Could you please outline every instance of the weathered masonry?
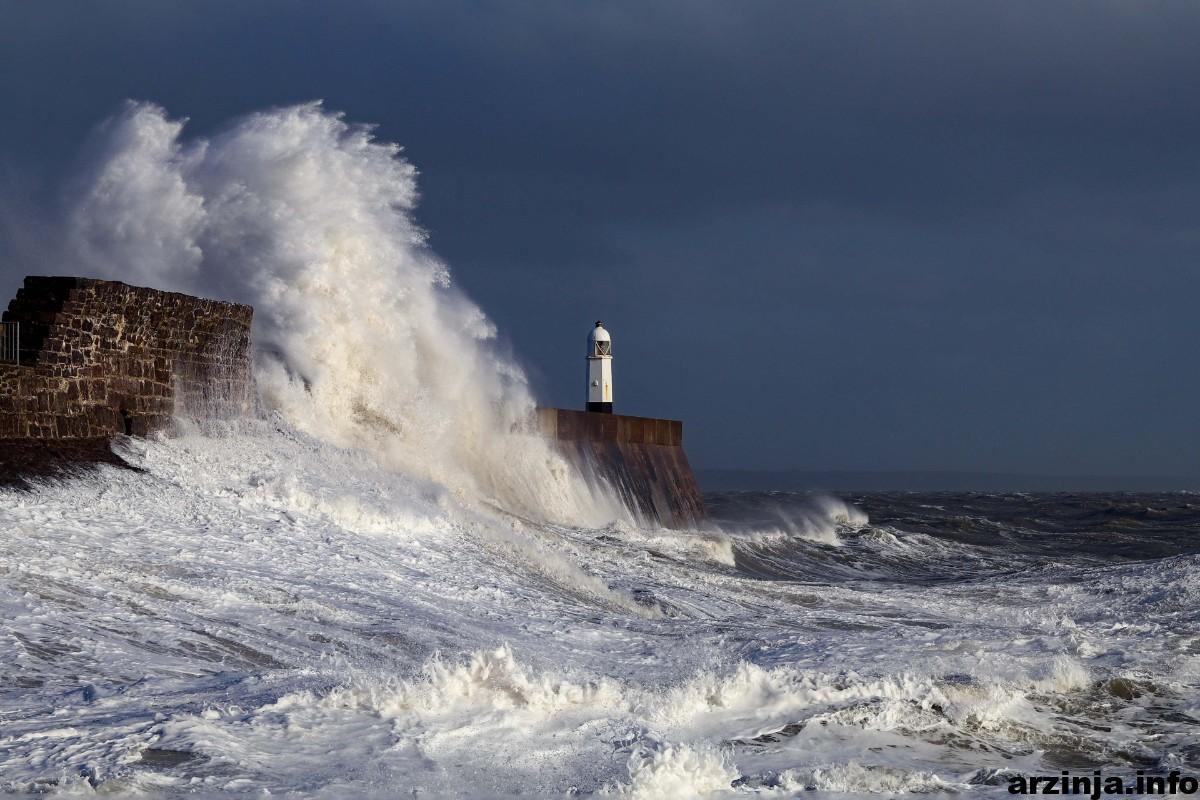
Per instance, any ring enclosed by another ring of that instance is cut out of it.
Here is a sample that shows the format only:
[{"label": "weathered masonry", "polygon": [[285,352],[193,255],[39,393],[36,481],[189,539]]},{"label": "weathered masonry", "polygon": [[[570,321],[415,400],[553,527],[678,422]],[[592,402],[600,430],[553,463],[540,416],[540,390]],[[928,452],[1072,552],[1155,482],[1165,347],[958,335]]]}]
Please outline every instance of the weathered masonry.
[{"label": "weathered masonry", "polygon": [[0,342],[0,460],[8,453],[28,453],[36,442],[49,445],[47,452],[107,441],[119,434],[142,435],[166,427],[176,413],[242,413],[249,401],[250,307],[127,285],[119,282],[67,277],[28,277],[3,316],[3,336]]},{"label": "weathered masonry", "polygon": [[683,427],[681,421],[551,408],[538,409],[538,421],[543,435],[556,441],[560,451],[583,472],[604,477],[621,496],[625,503],[644,517],[670,527],[693,527],[705,517],[704,502],[683,448]]},{"label": "weathered masonry", "polygon": [[[125,464],[109,445],[119,435],[143,435],[167,428],[175,417],[213,418],[239,416],[249,411],[251,392],[249,356],[252,307],[101,280],[65,277],[28,277],[4,314],[0,332],[0,484],[27,484],[30,477],[56,474],[96,462]],[[673,527],[693,526],[704,517],[703,501],[682,446],[682,425],[679,421],[556,409],[539,410],[539,427],[585,475],[602,477],[642,517]]]}]

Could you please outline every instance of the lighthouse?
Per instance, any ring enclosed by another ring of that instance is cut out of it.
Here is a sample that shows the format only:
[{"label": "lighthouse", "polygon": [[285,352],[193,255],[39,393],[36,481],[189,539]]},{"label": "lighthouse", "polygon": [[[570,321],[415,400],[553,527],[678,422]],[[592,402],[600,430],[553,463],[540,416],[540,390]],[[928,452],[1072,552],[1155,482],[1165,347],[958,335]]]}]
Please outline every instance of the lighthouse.
[{"label": "lighthouse", "polygon": [[587,354],[587,395],[586,410],[590,412],[606,413],[611,414],[613,410],[612,383],[612,364],[611,337],[598,319],[588,337]]}]

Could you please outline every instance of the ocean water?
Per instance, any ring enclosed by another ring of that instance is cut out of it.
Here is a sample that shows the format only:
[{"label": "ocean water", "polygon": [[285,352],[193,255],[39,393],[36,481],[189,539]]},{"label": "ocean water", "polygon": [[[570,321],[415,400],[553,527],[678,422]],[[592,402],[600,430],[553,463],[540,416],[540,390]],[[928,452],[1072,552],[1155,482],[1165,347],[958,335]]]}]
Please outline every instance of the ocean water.
[{"label": "ocean water", "polygon": [[76,794],[502,797],[508,796],[779,797],[912,792],[1006,794],[1008,776],[1103,768],[1111,773],[1200,768],[1195,736],[1200,658],[1197,563],[1199,504],[1191,495],[870,495],[836,498],[777,492],[709,495],[715,524],[705,531],[550,525],[483,505],[471,509],[436,485],[382,469],[377,456],[320,442],[274,418],[166,439],[124,442],[123,452],[142,472],[113,469],[0,497],[0,786],[8,791]]},{"label": "ocean water", "polygon": [[177,434],[115,444],[134,469],[105,468],[23,492],[0,491],[0,790],[17,794],[350,797],[774,797],[916,793],[1006,795],[1009,776],[1071,769],[1196,770],[1200,637],[1195,498],[1187,495],[1097,497],[742,494],[710,495],[713,520],[701,531],[667,531],[639,526],[596,476],[577,474],[546,441],[525,432],[535,402],[518,362],[497,345],[495,325],[455,285],[415,221],[416,172],[396,146],[314,103],[236,118],[210,138],[187,138],[184,122],[149,104],[130,104],[98,128],[71,183],[46,263],[74,263],[82,273],[254,304],[256,411],[246,420],[181,420]]}]

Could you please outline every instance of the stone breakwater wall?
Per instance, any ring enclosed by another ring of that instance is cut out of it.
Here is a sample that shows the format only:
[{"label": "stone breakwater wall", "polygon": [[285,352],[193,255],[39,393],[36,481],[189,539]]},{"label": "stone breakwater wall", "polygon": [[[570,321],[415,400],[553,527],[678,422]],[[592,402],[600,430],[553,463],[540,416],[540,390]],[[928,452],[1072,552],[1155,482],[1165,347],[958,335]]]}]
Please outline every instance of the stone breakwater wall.
[{"label": "stone breakwater wall", "polygon": [[[18,323],[20,342],[12,325],[0,332],[0,376],[0,485],[28,485],[28,478],[60,474],[94,463],[124,464],[108,445],[118,435],[145,435],[168,427],[176,415],[203,418],[236,416],[249,411],[251,392],[249,352],[252,307],[132,286],[119,282],[67,277],[28,277],[2,317],[5,323]],[[683,448],[683,427],[680,421],[557,409],[539,409],[537,426],[584,475],[605,480],[638,515],[670,527],[693,527],[706,516],[702,498]]]},{"label": "stone breakwater wall", "polygon": [[680,421],[549,408],[538,409],[538,425],[543,435],[555,441],[563,454],[585,474],[602,477],[619,493],[626,505],[648,519],[673,528],[695,527],[706,516],[703,499],[683,448],[683,426]]},{"label": "stone breakwater wall", "polygon": [[17,363],[0,363],[0,440],[8,440],[12,451],[27,450],[30,441],[107,440],[119,434],[143,435],[167,427],[174,415],[227,416],[246,411],[250,395],[249,343],[252,309],[248,306],[131,286],[119,282],[67,277],[28,277],[2,317],[5,322],[19,322],[19,358]]}]

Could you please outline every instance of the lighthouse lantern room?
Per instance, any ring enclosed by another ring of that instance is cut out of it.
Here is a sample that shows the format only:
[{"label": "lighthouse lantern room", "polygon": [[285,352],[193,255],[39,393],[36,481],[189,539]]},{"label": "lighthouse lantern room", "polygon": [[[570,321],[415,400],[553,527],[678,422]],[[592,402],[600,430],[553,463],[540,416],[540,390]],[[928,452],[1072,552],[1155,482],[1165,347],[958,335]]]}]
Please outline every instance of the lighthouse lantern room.
[{"label": "lighthouse lantern room", "polygon": [[612,362],[611,337],[598,319],[588,337],[587,366],[587,397],[586,410],[590,412],[609,413],[613,412],[612,381]]}]

